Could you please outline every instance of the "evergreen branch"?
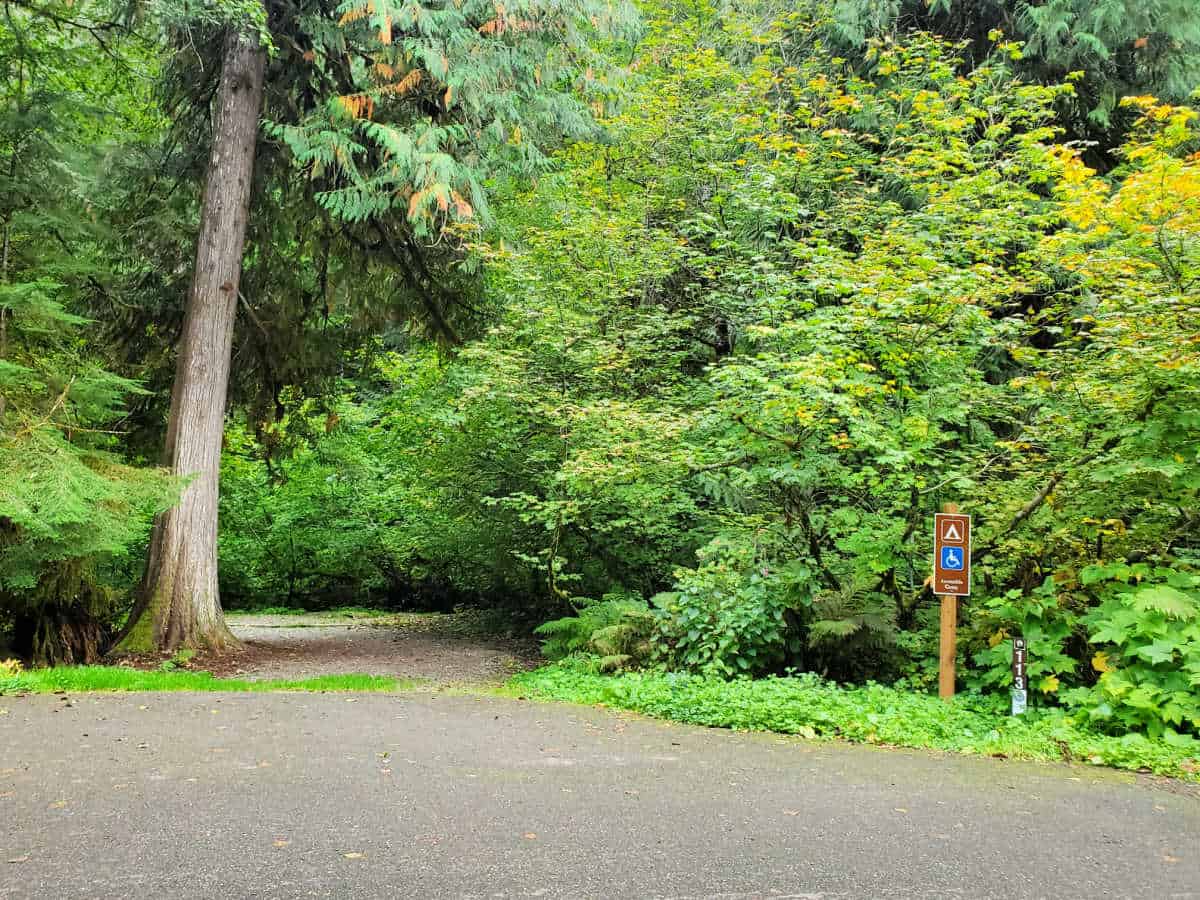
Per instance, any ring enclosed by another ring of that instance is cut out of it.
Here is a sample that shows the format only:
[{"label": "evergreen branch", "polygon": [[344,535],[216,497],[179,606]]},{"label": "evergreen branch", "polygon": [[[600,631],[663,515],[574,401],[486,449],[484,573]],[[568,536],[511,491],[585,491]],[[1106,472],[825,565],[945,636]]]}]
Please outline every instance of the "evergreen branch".
[{"label": "evergreen branch", "polygon": [[382,227],[377,223],[373,224],[384,248],[399,267],[428,315],[433,322],[437,330],[447,342],[454,346],[462,345],[462,341],[445,316],[435,298],[429,295],[437,286],[424,284],[414,269],[411,261],[404,256],[391,241]]},{"label": "evergreen branch", "polygon": [[66,400],[70,390],[74,383],[75,379],[73,376],[68,382],[44,418],[36,424],[29,424],[15,435],[17,438],[30,435],[35,431],[40,430],[50,424],[56,412],[64,406]]}]

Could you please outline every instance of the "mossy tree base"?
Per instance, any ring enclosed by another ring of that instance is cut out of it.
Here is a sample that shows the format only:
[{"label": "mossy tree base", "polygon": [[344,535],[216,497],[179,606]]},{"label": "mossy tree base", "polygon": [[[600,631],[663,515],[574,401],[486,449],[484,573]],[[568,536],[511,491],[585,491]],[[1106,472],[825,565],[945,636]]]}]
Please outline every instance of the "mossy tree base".
[{"label": "mossy tree base", "polygon": [[[186,648],[221,651],[241,646],[226,624],[216,590],[216,573],[214,564],[209,578],[202,578],[208,589],[192,590],[178,578],[159,579],[158,590],[151,594],[145,593],[131,614],[129,622],[110,652],[111,654],[140,653]],[[169,526],[160,523],[156,528],[156,539],[152,544],[151,565],[154,561],[154,544],[169,531]]]},{"label": "mossy tree base", "polygon": [[37,665],[49,666],[91,664],[99,661],[113,633],[107,624],[113,605],[111,594],[96,583],[84,560],[67,560],[48,570],[42,577],[36,589],[19,604],[13,598],[0,595],[0,605],[15,609],[13,628],[13,651]]},{"label": "mossy tree base", "polygon": [[104,647],[112,632],[83,605],[68,606],[48,606],[41,609],[35,615],[17,618],[13,630],[13,648],[20,655],[38,665],[49,666],[93,664],[101,659]]},{"label": "mossy tree base", "polygon": [[171,651],[182,648],[222,651],[239,645],[227,626],[219,599],[216,541],[217,523],[217,485],[215,467],[202,473],[184,490],[179,504],[158,516],[152,533],[145,574],[138,601],[111,652],[115,654]]}]

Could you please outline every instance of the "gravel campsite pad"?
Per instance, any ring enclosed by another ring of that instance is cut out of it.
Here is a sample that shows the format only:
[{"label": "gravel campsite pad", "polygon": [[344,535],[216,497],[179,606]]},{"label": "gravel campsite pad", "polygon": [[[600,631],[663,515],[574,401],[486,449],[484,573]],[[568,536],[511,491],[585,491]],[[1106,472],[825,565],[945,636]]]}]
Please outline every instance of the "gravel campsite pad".
[{"label": "gravel campsite pad", "polygon": [[226,617],[233,632],[244,644],[243,650],[214,659],[195,658],[189,667],[208,669],[216,674],[254,679],[299,679],[332,674],[367,674],[427,680],[439,683],[497,681],[537,664],[536,642],[527,640],[480,637],[472,626],[471,614],[380,614],[345,612],[276,615],[268,614],[231,613]]}]

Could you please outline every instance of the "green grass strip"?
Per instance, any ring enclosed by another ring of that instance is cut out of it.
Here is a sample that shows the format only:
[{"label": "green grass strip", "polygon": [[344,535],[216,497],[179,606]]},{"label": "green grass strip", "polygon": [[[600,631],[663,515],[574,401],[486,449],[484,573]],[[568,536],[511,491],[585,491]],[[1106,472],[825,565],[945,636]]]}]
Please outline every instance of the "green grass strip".
[{"label": "green grass strip", "polygon": [[142,671],[119,667],[95,666],[82,666],[30,670],[11,675],[0,675],[0,694],[70,692],[151,692],[174,691],[266,692],[279,691],[314,692],[394,692],[410,689],[419,683],[413,680],[362,674],[331,675],[295,680],[250,680],[216,677],[206,672],[174,671]]},{"label": "green grass strip", "polygon": [[716,678],[652,672],[602,675],[569,661],[514,676],[503,689],[506,694],[626,709],[658,718],[713,727],[795,734],[810,738],[838,738],[856,742],[1035,760],[1076,761],[1100,766],[1149,771],[1200,783],[1200,741],[1187,737],[1153,740],[1141,734],[1104,735],[1082,728],[1060,709],[1035,710],[1017,718],[1005,714],[1003,698],[965,695],[948,704],[933,696],[876,685],[843,688],[813,676],[726,681]]}]

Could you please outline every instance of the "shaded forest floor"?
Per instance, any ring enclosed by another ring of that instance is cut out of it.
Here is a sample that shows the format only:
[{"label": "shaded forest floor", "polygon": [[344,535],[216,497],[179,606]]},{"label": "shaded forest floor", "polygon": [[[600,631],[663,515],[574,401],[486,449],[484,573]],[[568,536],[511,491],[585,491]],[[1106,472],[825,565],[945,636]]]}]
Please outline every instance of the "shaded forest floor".
[{"label": "shaded forest floor", "polygon": [[159,668],[163,663],[183,669],[204,670],[218,676],[248,679],[302,679],[328,675],[364,674],[423,680],[441,684],[460,682],[498,682],[540,663],[534,639],[491,634],[476,612],[383,614],[362,610],[337,610],[318,613],[228,613],[228,624],[243,644],[241,649],[219,655],[201,653],[186,659],[165,655],[163,660],[141,657],[134,664],[139,668]]}]

